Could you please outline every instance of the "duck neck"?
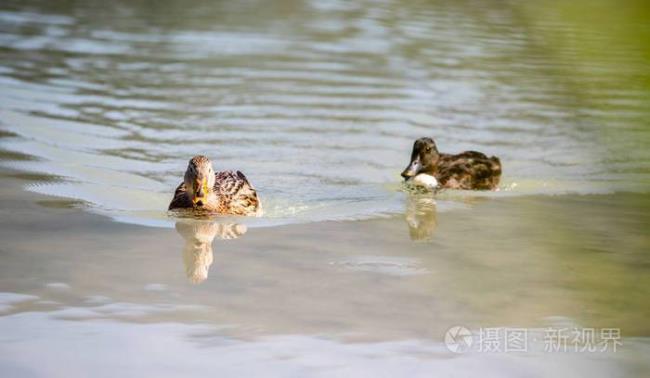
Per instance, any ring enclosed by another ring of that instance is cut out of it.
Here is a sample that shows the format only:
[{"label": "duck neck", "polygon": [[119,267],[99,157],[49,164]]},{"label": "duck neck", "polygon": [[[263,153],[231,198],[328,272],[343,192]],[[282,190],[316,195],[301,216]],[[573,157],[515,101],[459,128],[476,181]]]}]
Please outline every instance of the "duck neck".
[{"label": "duck neck", "polygon": [[432,164],[422,168],[418,174],[424,174],[429,175],[434,177],[437,172],[437,166],[434,164]]}]

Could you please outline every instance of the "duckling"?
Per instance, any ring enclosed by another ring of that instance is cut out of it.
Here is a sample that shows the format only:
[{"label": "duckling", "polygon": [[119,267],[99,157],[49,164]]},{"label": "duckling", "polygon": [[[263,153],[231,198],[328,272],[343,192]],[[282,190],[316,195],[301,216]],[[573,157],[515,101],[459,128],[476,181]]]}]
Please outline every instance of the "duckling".
[{"label": "duckling", "polygon": [[497,188],[501,175],[501,164],[499,159],[494,156],[488,158],[485,154],[474,151],[466,151],[456,155],[439,153],[435,143],[432,138],[423,137],[415,141],[411,156],[411,162],[401,175],[406,181],[418,186],[434,189],[443,188],[473,190],[493,190]]},{"label": "duckling", "polygon": [[177,188],[168,209],[172,210],[181,209],[192,209],[196,211],[229,215],[262,216],[261,204],[256,191],[241,171],[223,171],[215,173],[210,159],[205,156],[200,155],[192,158],[189,162],[184,177],[184,181]]}]

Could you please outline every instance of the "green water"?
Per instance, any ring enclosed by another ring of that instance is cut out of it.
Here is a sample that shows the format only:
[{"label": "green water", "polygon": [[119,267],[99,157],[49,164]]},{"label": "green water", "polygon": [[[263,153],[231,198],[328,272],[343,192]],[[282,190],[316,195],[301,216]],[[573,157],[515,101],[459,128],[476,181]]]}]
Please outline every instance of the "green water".
[{"label": "green water", "polygon": [[[0,6],[0,351],[0,375],[14,377],[215,376],[647,376],[650,329],[650,129],[650,9],[642,2],[362,1],[166,2],[4,1]],[[217,169],[241,169],[259,190],[267,214],[262,218],[195,222],[169,217],[165,210],[189,157],[199,153],[210,155]],[[413,139],[431,135],[444,153],[473,149],[501,157],[505,172],[499,191],[486,193],[444,191],[436,196],[411,196],[401,191],[399,173],[407,163]],[[544,351],[548,329],[620,331],[618,351]],[[483,352],[478,349],[481,329],[527,329],[527,352]],[[445,342],[446,332],[456,325],[470,330],[474,345],[463,353],[453,353]]]}]

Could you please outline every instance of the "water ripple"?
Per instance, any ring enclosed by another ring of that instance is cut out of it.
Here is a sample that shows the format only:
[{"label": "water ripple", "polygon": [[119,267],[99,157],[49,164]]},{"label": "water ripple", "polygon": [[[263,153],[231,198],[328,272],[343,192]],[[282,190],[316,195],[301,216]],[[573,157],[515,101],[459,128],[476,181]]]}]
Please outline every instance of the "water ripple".
[{"label": "water ripple", "polygon": [[[85,201],[91,209],[125,220],[158,225],[166,223],[166,204],[190,156],[201,153],[214,157],[216,169],[241,169],[261,191],[270,224],[299,221],[368,218],[403,212],[405,203],[397,185],[413,139],[425,135],[435,137],[442,152],[476,149],[500,156],[505,167],[502,191],[485,196],[646,191],[650,181],[647,88],[636,84],[648,61],[632,42],[623,43],[597,60],[591,48],[609,42],[610,35],[593,30],[589,34],[559,20],[530,24],[521,5],[465,5],[442,1],[430,3],[366,2],[298,2],[289,8],[266,7],[262,18],[254,3],[185,6],[173,0],[162,1],[156,13],[136,2],[102,9],[101,17],[92,4],[67,4],[67,12],[36,0],[28,8],[9,0],[0,7],[0,134],[1,164],[29,172],[50,174],[62,178],[54,182],[29,184],[28,189]],[[551,42],[556,35],[573,35],[580,43],[570,43],[561,51]],[[441,196],[441,201],[457,201],[463,193]]]}]

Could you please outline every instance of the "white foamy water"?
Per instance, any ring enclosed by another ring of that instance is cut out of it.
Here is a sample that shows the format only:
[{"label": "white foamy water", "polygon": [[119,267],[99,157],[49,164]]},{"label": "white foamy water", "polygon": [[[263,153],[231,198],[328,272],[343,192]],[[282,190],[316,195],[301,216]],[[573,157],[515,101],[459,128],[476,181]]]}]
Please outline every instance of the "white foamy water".
[{"label": "white foamy water", "polygon": [[[74,12],[63,12],[44,3],[27,10],[9,2],[0,12],[0,129],[7,133],[0,140],[0,149],[29,157],[17,161],[13,155],[0,160],[4,167],[52,175],[52,179],[27,184],[27,190],[84,201],[89,209],[121,221],[160,226],[173,225],[165,210],[190,156],[203,153],[214,159],[216,169],[241,169],[261,193],[267,216],[249,222],[253,225],[374,218],[404,211],[404,196],[399,190],[399,172],[406,164],[414,138],[433,136],[444,153],[472,149],[499,156],[505,169],[500,192],[471,194],[483,196],[616,192],[621,191],[646,192],[650,181],[650,153],[646,150],[647,90],[634,84],[643,62],[634,61],[633,54],[614,54],[609,61],[582,61],[580,49],[558,56],[545,47],[546,28],[562,28],[562,24],[531,27],[510,7],[485,6],[490,12],[468,12],[466,6],[443,2],[435,6],[390,2],[324,3],[307,1],[268,10],[268,17],[256,17],[252,11],[261,4],[202,4],[188,8],[164,1],[158,13],[134,3],[105,8],[97,4],[75,6]],[[467,193],[447,193],[440,196],[438,210],[453,208]],[[586,46],[600,36],[583,34]]]}]

